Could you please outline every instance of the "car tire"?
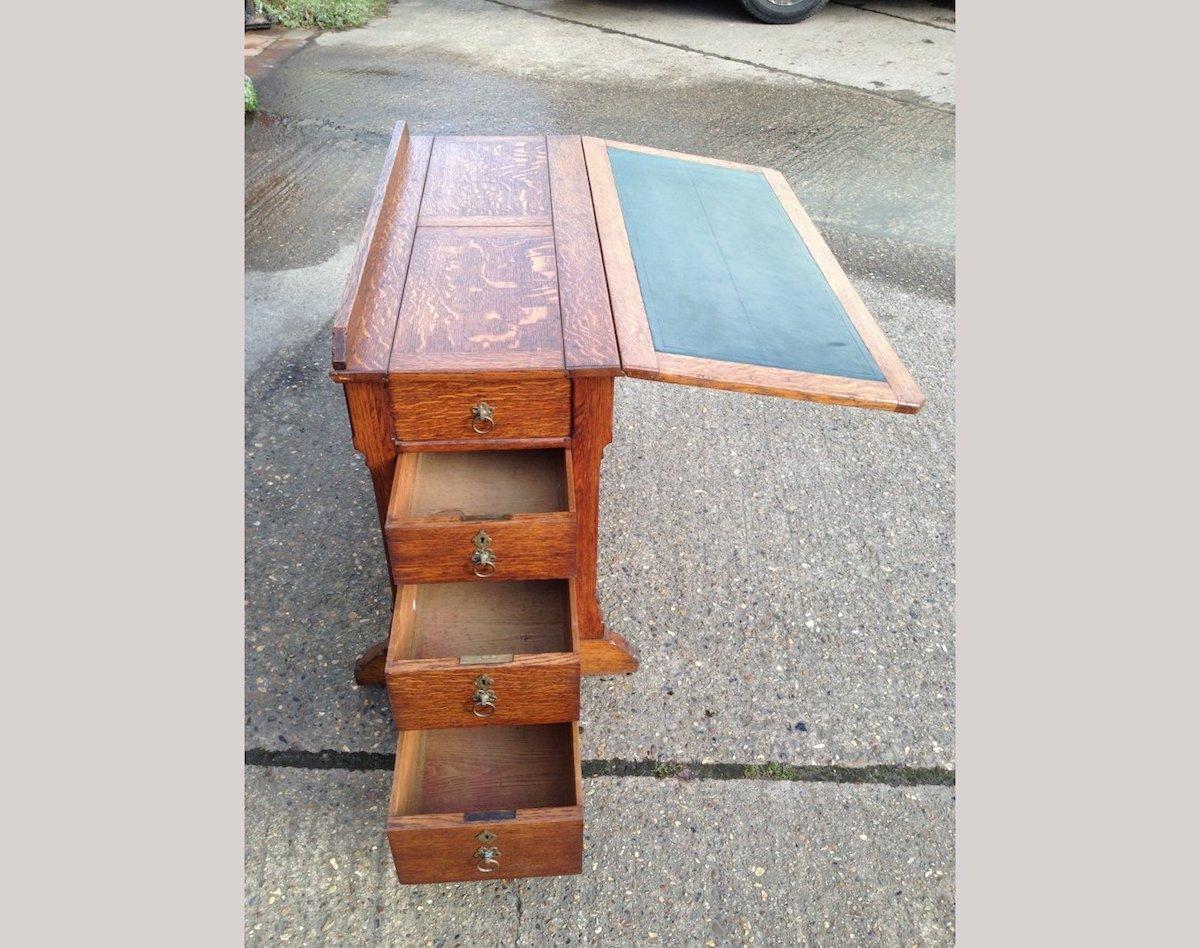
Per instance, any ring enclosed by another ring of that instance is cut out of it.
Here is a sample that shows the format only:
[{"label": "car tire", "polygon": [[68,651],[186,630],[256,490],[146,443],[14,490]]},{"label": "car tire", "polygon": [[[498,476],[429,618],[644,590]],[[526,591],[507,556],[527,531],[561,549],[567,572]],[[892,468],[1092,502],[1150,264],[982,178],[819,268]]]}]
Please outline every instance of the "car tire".
[{"label": "car tire", "polygon": [[762,22],[770,24],[792,24],[810,17],[825,6],[828,0],[767,0],[740,0],[743,7],[753,16]]}]

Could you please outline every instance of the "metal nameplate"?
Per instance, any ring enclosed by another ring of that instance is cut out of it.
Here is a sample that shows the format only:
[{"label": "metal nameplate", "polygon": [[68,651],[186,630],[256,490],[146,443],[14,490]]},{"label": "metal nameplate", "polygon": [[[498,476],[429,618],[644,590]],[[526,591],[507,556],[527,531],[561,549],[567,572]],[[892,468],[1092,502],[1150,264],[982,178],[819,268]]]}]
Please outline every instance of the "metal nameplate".
[{"label": "metal nameplate", "polygon": [[480,811],[469,813],[463,815],[464,822],[494,822],[515,819],[516,814],[516,810],[497,810],[495,811]]},{"label": "metal nameplate", "polygon": [[515,656],[511,654],[470,655],[464,655],[459,657],[460,665],[492,665],[512,662]]}]

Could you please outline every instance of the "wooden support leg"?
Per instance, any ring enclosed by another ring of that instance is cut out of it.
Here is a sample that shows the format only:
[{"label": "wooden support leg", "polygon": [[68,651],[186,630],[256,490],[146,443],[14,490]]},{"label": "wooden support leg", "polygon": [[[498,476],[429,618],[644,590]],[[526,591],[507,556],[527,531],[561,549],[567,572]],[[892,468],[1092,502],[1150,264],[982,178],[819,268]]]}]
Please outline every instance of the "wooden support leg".
[{"label": "wooden support leg", "polygon": [[602,638],[580,640],[581,675],[610,675],[635,672],[638,668],[639,662],[636,648],[616,632],[606,629]]},{"label": "wooden support leg", "polygon": [[381,530],[385,522],[397,456],[397,452],[392,436],[391,408],[385,383],[381,381],[347,382],[344,387],[355,450],[362,454],[371,474]]},{"label": "wooden support leg", "polygon": [[573,419],[572,447],[578,530],[578,561],[577,574],[581,661],[581,671],[583,675],[612,674],[636,671],[638,665],[636,651],[618,634],[605,629],[597,593],[597,564],[600,469],[604,448],[612,441],[613,379],[609,377],[574,378],[572,403]]},{"label": "wooden support leg", "polygon": [[[363,455],[371,475],[382,537],[395,469],[397,453],[392,436],[391,408],[385,383],[381,381],[346,382],[344,388],[353,436],[354,448]],[[384,682],[384,667],[388,642],[386,638],[368,648],[355,662],[354,679],[360,686],[382,686]],[[396,593],[394,581],[391,585],[394,600]],[[388,552],[384,543],[385,559]],[[388,573],[391,582],[390,563]]]},{"label": "wooden support leg", "polygon": [[361,686],[383,686],[385,682],[384,673],[388,644],[386,638],[365,650],[355,663],[354,672],[354,681]]}]

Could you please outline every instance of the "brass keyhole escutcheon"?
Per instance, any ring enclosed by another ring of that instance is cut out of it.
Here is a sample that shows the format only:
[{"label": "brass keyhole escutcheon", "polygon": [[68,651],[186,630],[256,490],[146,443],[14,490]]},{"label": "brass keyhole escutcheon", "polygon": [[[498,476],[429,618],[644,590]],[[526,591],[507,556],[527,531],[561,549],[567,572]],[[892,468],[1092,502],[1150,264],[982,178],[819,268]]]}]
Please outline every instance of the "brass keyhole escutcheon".
[{"label": "brass keyhole escutcheon", "polygon": [[491,547],[492,539],[485,531],[480,530],[472,538],[474,549],[471,555],[470,560],[474,574],[479,577],[485,578],[494,574],[496,567],[496,557]]},{"label": "brass keyhole escutcheon", "polygon": [[486,401],[482,401],[472,408],[471,413],[472,420],[471,427],[477,433],[482,434],[490,432],[495,425],[493,408]]},{"label": "brass keyhole escutcheon", "polygon": [[496,838],[496,834],[489,830],[485,830],[475,836],[476,840],[484,844],[489,843]]}]

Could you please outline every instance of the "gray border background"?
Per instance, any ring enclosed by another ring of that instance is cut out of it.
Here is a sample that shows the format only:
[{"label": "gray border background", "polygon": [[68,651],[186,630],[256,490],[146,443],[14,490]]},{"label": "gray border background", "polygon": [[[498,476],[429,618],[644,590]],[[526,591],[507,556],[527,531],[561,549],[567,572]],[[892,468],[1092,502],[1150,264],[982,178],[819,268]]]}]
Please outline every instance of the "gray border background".
[{"label": "gray border background", "polygon": [[[1187,520],[1194,503],[1192,216],[1186,203],[1195,157],[1191,67],[1196,8],[1062,3],[1023,8],[965,3],[959,23],[959,499],[958,928],[964,944],[1167,943],[1192,930],[1191,848],[1195,550]],[[66,10],[45,30],[27,13],[9,55],[8,364],[6,369],[10,520],[7,719],[16,914],[5,925],[19,945],[105,938],[124,944],[230,944],[240,937],[242,896],[241,429],[241,158],[236,19],[220,8],[161,6],[142,16],[94,5]]]}]

